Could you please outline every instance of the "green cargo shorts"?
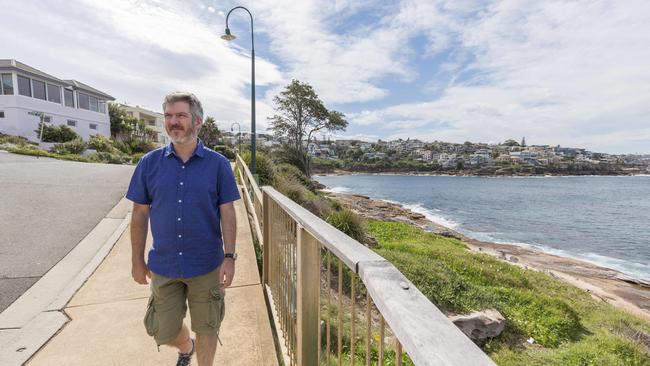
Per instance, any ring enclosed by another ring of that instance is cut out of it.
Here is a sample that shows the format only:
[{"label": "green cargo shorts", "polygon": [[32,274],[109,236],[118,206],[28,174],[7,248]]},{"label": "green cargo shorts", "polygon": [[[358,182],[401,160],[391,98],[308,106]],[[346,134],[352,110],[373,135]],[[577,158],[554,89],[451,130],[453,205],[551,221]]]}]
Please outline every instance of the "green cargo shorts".
[{"label": "green cargo shorts", "polygon": [[152,273],[151,286],[152,294],[149,299],[144,319],[144,323],[147,333],[155,339],[157,345],[167,344],[177,337],[181,329],[188,305],[189,304],[192,331],[198,334],[218,335],[221,324],[225,314],[224,293],[220,288],[218,275],[219,267],[217,269],[207,274],[191,278],[175,279]]}]

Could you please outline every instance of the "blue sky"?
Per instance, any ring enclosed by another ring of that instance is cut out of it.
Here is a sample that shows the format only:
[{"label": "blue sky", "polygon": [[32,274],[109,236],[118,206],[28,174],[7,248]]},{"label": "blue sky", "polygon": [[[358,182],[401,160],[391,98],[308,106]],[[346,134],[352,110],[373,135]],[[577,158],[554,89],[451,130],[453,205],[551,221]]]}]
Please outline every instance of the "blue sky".
[{"label": "blue sky", "polygon": [[79,79],[126,102],[158,110],[163,95],[172,90],[193,90],[203,101],[208,114],[214,116],[226,130],[232,121],[247,122],[250,117],[250,42],[248,17],[243,11],[231,15],[231,29],[239,38],[230,44],[221,40],[227,10],[236,5],[248,6],[255,18],[258,130],[264,131],[267,117],[273,114],[273,97],[294,78],[311,84],[328,107],[345,113],[351,126],[339,136],[370,140],[412,137],[425,140],[495,142],[525,137],[528,143],[584,147],[591,150],[614,153],[650,153],[650,1],[529,1],[515,0],[487,1],[457,0],[347,1],[285,0],[225,1],[89,0],[40,2],[0,0],[3,21],[0,36],[0,58],[14,58],[59,77]]}]

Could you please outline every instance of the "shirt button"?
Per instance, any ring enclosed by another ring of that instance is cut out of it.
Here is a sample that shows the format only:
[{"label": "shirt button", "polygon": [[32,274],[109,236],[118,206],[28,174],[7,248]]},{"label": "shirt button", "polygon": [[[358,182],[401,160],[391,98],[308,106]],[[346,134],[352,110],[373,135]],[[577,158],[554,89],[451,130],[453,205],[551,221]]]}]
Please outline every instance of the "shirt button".
[{"label": "shirt button", "polygon": [[180,216],[178,219],[177,217],[177,221],[181,221],[181,220]]},{"label": "shirt button", "polygon": [[184,183],[182,182],[180,182],[181,187]]},{"label": "shirt button", "polygon": [[179,254],[181,257],[183,253],[181,252],[179,252]]},{"label": "shirt button", "polygon": [[185,166],[183,164],[182,169],[185,169]]},{"label": "shirt button", "polygon": [[178,237],[181,238],[183,236],[179,234]]},{"label": "shirt button", "polygon": [[178,200],[179,203],[182,203],[182,200]]}]

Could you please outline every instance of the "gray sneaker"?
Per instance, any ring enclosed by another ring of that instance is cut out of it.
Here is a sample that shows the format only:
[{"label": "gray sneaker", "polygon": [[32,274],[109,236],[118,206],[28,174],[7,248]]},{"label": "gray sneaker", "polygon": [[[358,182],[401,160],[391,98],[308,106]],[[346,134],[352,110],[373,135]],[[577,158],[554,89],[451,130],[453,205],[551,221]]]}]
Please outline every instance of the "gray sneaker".
[{"label": "gray sneaker", "polygon": [[188,353],[183,353],[179,352],[178,354],[178,358],[176,366],[189,366],[191,362],[192,355],[194,354],[195,350],[195,343],[194,339],[191,339],[192,343],[192,350]]}]

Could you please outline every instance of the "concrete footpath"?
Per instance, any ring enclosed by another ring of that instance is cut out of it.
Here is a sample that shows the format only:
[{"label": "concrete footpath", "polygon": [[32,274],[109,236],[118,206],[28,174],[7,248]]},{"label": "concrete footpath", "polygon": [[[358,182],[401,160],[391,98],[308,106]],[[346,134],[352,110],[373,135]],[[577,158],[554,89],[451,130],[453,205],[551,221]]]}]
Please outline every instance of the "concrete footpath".
[{"label": "concrete footpath", "polygon": [[[177,355],[174,349],[162,345],[159,352],[154,341],[146,333],[142,321],[150,291],[148,286],[139,285],[132,280],[130,270],[131,251],[128,227],[101,265],[63,309],[71,321],[28,361],[27,365],[174,365]],[[235,202],[238,223],[237,244],[238,257],[233,285],[226,290],[226,316],[222,326],[220,335],[223,345],[218,346],[215,365],[278,365],[272,333],[257,266],[247,214],[243,201]],[[189,326],[189,311],[185,321]],[[192,364],[197,365],[195,357]]]}]

